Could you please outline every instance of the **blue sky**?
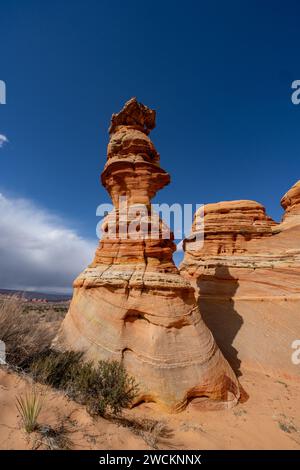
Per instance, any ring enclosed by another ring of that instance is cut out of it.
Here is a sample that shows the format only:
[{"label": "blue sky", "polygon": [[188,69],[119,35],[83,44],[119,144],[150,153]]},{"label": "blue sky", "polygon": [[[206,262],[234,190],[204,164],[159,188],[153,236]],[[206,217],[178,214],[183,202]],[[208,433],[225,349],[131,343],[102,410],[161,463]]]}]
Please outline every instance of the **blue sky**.
[{"label": "blue sky", "polygon": [[[254,199],[264,204],[269,214],[278,220],[281,216],[280,198],[300,177],[300,140],[299,135],[300,107],[291,103],[291,82],[300,78],[299,45],[299,1],[289,1],[178,1],[96,0],[74,1],[0,0],[1,21],[0,36],[1,52],[0,77],[7,85],[7,105],[0,105],[0,133],[9,140],[0,150],[0,191],[9,203],[21,200],[48,215],[59,222],[61,229],[72,230],[81,242],[95,244],[96,206],[110,199],[98,181],[106,158],[107,130],[111,114],[120,110],[126,100],[133,96],[157,111],[157,128],[150,134],[161,156],[161,164],[171,174],[172,184],[157,195],[156,202],[203,203],[234,199]],[[31,287],[48,287],[34,282]]]}]

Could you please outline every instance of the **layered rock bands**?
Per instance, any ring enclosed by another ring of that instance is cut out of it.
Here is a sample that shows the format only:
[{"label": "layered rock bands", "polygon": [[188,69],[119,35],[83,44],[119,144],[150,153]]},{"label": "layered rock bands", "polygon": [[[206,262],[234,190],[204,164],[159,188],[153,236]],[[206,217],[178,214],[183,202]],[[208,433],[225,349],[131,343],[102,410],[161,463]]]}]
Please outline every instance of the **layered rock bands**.
[{"label": "layered rock bands", "polygon": [[293,361],[293,354],[296,340],[300,338],[300,180],[286,194],[280,201],[285,212],[281,223],[277,223],[267,216],[263,205],[253,201],[231,201],[205,205],[204,210],[204,243],[194,243],[198,228],[194,222],[191,236],[184,241],[185,256],[180,268],[181,274],[187,279],[191,280],[196,288],[198,303],[202,316],[214,335],[218,344],[226,357],[237,373],[241,373],[243,369],[250,368],[287,379],[300,380],[300,366]]}]

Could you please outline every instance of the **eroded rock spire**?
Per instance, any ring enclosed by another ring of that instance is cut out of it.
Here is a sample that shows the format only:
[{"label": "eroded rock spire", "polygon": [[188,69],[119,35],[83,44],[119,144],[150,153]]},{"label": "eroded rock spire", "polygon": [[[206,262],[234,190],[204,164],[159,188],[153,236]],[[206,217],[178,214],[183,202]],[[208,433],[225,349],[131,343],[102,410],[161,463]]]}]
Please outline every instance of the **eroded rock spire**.
[{"label": "eroded rock spire", "polygon": [[[54,344],[56,348],[84,351],[86,359],[112,359],[122,361],[127,369],[136,379],[139,384],[139,395],[136,402],[154,401],[169,411],[178,411],[184,408],[190,399],[198,397],[203,399],[202,405],[208,407],[228,407],[234,405],[239,397],[239,387],[235,375],[216,344],[212,335],[204,323],[195,300],[194,289],[179,273],[172,258],[175,247],[172,233],[168,238],[162,237],[166,226],[152,211],[151,198],[171,180],[168,173],[160,167],[159,155],[147,134],[155,125],[155,112],[133,99],[126,103],[122,111],[112,117],[106,164],[100,179],[112,198],[115,209],[103,222],[103,234],[93,262],[74,282],[74,296],[69,310]],[[135,228],[133,237],[123,237],[130,224]],[[127,211],[127,218],[123,218],[125,206]]]}]

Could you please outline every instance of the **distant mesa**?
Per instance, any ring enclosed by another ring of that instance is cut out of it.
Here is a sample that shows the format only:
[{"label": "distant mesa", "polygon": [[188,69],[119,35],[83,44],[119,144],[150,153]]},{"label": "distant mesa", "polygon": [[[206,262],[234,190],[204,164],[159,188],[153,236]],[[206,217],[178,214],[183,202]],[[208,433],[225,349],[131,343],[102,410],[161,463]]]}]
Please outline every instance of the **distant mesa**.
[{"label": "distant mesa", "polygon": [[0,295],[8,297],[14,296],[21,297],[23,301],[44,302],[44,303],[51,302],[65,302],[69,301],[71,297],[68,295],[63,294],[47,293],[31,291],[20,290],[4,289],[0,289]]}]

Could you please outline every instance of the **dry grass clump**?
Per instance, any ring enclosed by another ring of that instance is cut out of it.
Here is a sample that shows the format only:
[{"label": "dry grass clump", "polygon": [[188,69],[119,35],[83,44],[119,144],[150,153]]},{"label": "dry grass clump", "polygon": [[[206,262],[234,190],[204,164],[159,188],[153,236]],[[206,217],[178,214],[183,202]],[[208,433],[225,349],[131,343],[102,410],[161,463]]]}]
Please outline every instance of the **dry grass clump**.
[{"label": "dry grass clump", "polygon": [[110,412],[115,415],[120,414],[122,408],[128,407],[132,402],[137,394],[138,388],[133,377],[130,377],[123,365],[116,361],[99,361],[96,366],[91,362],[84,362],[82,353],[70,351],[64,352],[53,351],[49,350],[40,355],[33,361],[28,370],[34,380],[44,383],[61,390],[65,391],[69,397],[80,403],[85,405],[90,414],[95,415],[104,415]]},{"label": "dry grass clump", "polygon": [[33,449],[36,450],[40,448],[43,448],[51,450],[72,450],[73,444],[69,436],[72,431],[66,423],[71,423],[74,427],[74,424],[67,415],[60,423],[54,426],[38,423],[38,419],[44,405],[44,396],[37,391],[34,385],[32,390],[25,394],[25,396],[20,396],[16,397],[16,406],[21,418],[23,429],[29,434],[33,433]]},{"label": "dry grass clump", "polygon": [[47,425],[40,425],[37,430],[38,431],[38,435],[34,441],[33,447],[34,451],[40,448],[44,448],[48,450],[72,450],[73,446],[73,443],[69,436],[71,430],[66,426],[64,422],[61,422],[60,424],[54,427]]},{"label": "dry grass clump", "polygon": [[17,409],[20,414],[24,428],[27,433],[30,433],[36,430],[38,426],[37,424],[37,420],[42,408],[42,401],[41,397],[37,392],[34,387],[31,392],[29,392],[24,396],[20,396],[16,398],[16,402]]},{"label": "dry grass clump", "polygon": [[34,313],[24,313],[24,305],[22,301],[19,297],[14,296],[5,298],[0,301],[0,339],[5,343],[6,351],[6,360],[8,364],[17,367],[22,367],[29,362],[32,357],[46,350],[51,343],[55,332],[45,324],[39,322],[38,314]]}]

